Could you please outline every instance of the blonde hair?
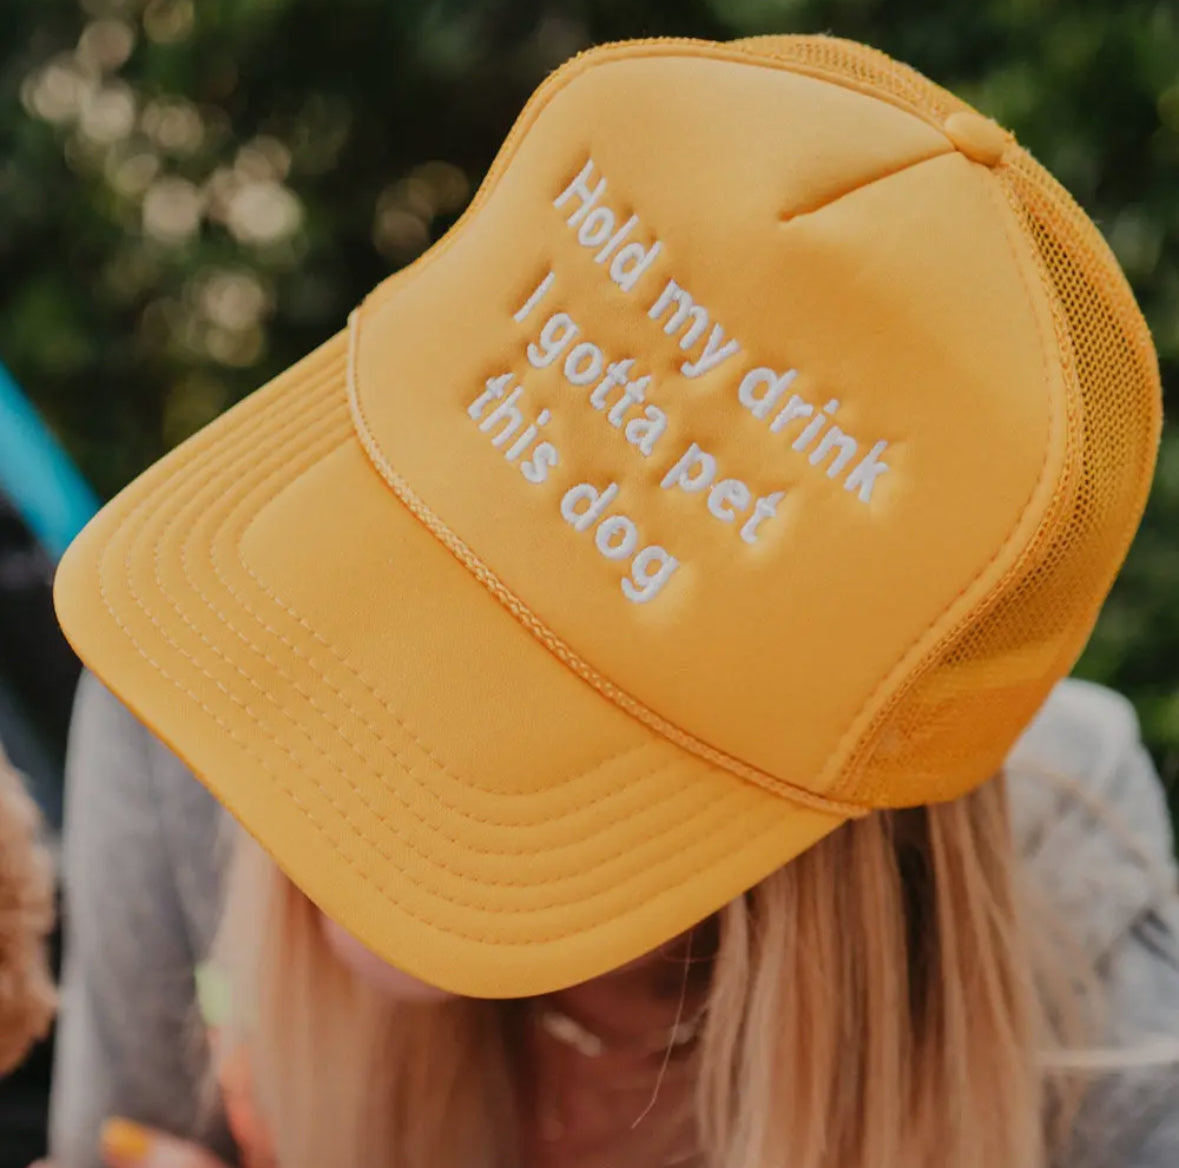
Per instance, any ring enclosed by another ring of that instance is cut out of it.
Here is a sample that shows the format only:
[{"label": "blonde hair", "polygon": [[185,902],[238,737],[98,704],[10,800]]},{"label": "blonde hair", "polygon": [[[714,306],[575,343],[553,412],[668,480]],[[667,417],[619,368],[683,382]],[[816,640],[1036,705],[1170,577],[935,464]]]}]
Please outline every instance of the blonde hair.
[{"label": "blonde hair", "polygon": [[[1045,1069],[1045,1053],[1081,1024],[1081,987],[1034,947],[1020,892],[1003,782],[1000,778],[955,803],[877,815],[848,824],[722,910],[697,1069],[696,1122],[708,1168],[1023,1168],[1043,1168],[1069,1125],[1070,1099]],[[326,949],[315,911],[252,843],[238,844],[216,955],[231,979],[237,1012],[220,1046],[222,1060],[245,1044],[261,1113],[268,1116],[281,1168],[517,1168],[517,1125],[510,1006],[463,999],[428,1005],[394,1004],[350,975]]]}]

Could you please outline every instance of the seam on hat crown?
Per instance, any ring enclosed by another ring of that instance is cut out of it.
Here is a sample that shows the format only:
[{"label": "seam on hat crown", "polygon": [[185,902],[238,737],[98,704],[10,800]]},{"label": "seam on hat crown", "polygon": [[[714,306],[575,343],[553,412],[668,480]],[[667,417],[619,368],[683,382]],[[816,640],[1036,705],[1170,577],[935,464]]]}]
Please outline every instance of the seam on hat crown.
[{"label": "seam on hat crown", "polygon": [[779,218],[780,223],[787,224],[832,207],[843,199],[905,173],[919,166],[955,153],[952,147],[947,142],[947,147],[932,152],[924,157],[907,160],[886,171],[854,184],[843,190],[826,196],[816,203],[795,209],[784,211]]}]

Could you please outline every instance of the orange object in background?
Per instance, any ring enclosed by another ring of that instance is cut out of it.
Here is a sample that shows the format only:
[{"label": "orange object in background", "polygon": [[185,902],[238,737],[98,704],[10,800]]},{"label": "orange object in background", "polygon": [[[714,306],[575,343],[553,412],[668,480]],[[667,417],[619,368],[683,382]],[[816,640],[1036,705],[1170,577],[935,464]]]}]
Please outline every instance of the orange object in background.
[{"label": "orange object in background", "polygon": [[0,747],[0,1076],[14,1068],[35,1042],[47,1033],[57,1004],[48,964],[47,939],[54,925],[54,877],[51,857],[39,841],[40,817],[35,805],[24,789],[20,776],[12,769]]}]

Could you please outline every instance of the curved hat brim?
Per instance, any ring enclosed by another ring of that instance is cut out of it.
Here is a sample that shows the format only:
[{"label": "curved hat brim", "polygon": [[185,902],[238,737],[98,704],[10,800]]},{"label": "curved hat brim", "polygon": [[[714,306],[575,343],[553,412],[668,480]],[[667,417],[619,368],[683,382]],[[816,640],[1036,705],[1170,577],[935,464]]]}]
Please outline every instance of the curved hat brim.
[{"label": "curved hat brim", "polygon": [[709,764],[655,733],[599,694],[531,636],[391,492],[370,463],[352,426],[347,390],[347,337],[343,332],[166,457],[106,507],[69,550],[58,572],[56,598],[62,625],[81,657],[179,755],[314,902],[383,958],[423,980],[472,997],[516,997],[551,991],[624,964],[698,922],[839,826],[840,818],[802,807]]}]

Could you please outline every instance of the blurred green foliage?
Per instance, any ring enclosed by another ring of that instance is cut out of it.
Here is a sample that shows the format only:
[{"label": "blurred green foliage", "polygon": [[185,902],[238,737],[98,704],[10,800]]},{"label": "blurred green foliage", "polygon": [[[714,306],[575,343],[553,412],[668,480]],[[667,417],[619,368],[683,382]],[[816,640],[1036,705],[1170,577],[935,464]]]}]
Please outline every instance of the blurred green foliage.
[{"label": "blurred green foliage", "polygon": [[[466,201],[528,94],[545,73],[589,42],[635,36],[685,35],[721,38],[776,31],[830,32],[866,41],[920,68],[1014,129],[1098,221],[1124,264],[1154,330],[1173,404],[1179,370],[1179,5],[1170,0],[371,0],[8,0],[0,71],[0,351],[101,492],[111,493],[156,456],[340,327],[347,312],[373,284],[442,235]],[[1165,773],[1179,770],[1179,432],[1169,428],[1148,519],[1080,670],[1132,695]]]}]

